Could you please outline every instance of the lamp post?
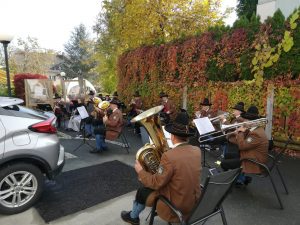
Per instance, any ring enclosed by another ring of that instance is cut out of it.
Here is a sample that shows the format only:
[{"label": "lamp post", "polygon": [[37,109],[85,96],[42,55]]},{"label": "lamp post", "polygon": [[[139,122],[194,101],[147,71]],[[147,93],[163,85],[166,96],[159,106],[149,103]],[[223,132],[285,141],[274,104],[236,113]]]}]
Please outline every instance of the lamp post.
[{"label": "lamp post", "polygon": [[8,96],[11,97],[11,93],[10,76],[9,71],[8,56],[7,49],[8,45],[11,41],[13,38],[13,36],[4,34],[0,34],[0,42],[2,43],[4,47],[5,61],[6,68],[7,84],[8,92]]},{"label": "lamp post", "polygon": [[64,78],[66,75],[66,73],[64,72],[60,72],[60,77],[61,75],[62,80],[64,80]]}]

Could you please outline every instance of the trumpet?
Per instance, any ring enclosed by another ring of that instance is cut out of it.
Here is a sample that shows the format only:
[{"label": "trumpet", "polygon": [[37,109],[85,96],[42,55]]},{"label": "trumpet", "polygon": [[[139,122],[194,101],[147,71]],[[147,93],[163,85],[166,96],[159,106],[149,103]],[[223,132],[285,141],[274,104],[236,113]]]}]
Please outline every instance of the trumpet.
[{"label": "trumpet", "polygon": [[[268,123],[267,118],[262,118],[258,119],[249,121],[227,125],[221,125],[221,130],[216,131],[205,134],[200,136],[198,140],[199,142],[200,143],[208,141],[208,139],[203,140],[204,137],[212,136],[211,139],[214,139],[229,135],[234,133],[236,129],[243,126],[249,128],[251,128],[260,126],[264,126]],[[230,130],[234,129],[231,131]],[[212,135],[217,135],[215,136]],[[227,134],[226,132],[227,130]],[[230,132],[228,132],[229,130]]]}]

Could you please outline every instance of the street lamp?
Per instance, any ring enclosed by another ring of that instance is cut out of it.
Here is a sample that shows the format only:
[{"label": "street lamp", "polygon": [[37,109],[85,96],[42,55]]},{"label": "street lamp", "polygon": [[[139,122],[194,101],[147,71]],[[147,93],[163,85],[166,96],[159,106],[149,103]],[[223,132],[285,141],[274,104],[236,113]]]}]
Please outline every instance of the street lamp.
[{"label": "street lamp", "polygon": [[66,73],[64,72],[60,72],[60,76],[62,77],[62,80],[64,80],[64,78],[66,75]]},{"label": "street lamp", "polygon": [[7,49],[8,45],[11,41],[13,38],[13,36],[11,35],[4,34],[0,34],[0,42],[3,44],[4,48],[5,60],[6,68],[7,84],[8,92],[8,96],[12,97],[11,96],[11,92],[10,77],[9,71],[8,56]]}]

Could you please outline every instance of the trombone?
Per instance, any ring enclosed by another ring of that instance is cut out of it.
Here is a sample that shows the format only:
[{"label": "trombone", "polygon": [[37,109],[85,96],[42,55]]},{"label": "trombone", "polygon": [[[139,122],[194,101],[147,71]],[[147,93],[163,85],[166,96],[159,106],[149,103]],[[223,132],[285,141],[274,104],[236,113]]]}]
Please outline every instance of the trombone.
[{"label": "trombone", "polygon": [[[262,118],[258,119],[249,121],[227,125],[221,125],[221,130],[210,132],[206,134],[202,135],[198,138],[198,142],[201,143],[206,142],[210,139],[212,140],[215,139],[234,133],[237,128],[244,126],[248,128],[251,128],[260,126],[264,126],[268,123],[267,118]],[[207,139],[203,140],[203,138],[211,136],[211,138]],[[225,132],[231,130],[233,129],[235,129],[234,130],[227,133]],[[217,136],[212,136],[215,135]]]}]

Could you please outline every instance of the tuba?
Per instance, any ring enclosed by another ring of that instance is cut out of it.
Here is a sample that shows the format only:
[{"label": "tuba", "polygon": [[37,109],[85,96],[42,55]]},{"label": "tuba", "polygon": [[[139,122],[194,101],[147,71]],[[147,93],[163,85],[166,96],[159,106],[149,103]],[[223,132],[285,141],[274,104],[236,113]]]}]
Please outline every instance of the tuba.
[{"label": "tuba", "polygon": [[139,122],[144,126],[150,137],[153,143],[152,145],[148,143],[137,151],[136,158],[140,163],[145,170],[153,174],[157,172],[162,154],[169,149],[168,145],[161,126],[159,117],[157,114],[162,110],[164,106],[157,106],[143,112],[131,120],[132,123]]}]

